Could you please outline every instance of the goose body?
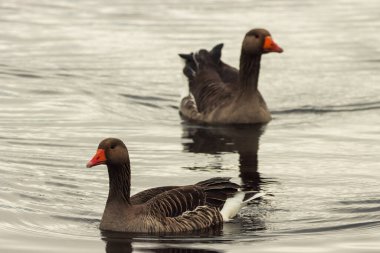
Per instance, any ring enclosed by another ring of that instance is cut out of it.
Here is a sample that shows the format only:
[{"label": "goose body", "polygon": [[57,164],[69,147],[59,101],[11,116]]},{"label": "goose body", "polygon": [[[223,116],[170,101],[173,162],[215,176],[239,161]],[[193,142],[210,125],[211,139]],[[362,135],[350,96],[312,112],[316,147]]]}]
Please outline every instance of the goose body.
[{"label": "goose body", "polygon": [[125,145],[120,139],[108,138],[101,142],[95,155],[87,164],[87,168],[106,163],[109,176],[109,193],[102,219],[100,225],[100,229],[112,231],[142,233],[176,233],[206,229],[217,225],[221,225],[223,221],[232,218],[240,208],[236,208],[236,200],[230,209],[225,203],[229,198],[237,198],[242,207],[245,202],[241,196],[246,194],[238,190],[240,186],[234,183],[230,182],[230,178],[217,177],[196,183],[198,184],[183,186],[167,186],[154,188],[143,191],[130,197],[130,164],[128,151]]},{"label": "goose body", "polygon": [[240,68],[239,70],[224,63],[221,59],[221,51],[224,44],[218,44],[210,51],[201,48],[197,53],[183,54],[179,56],[185,60],[185,65],[183,71],[188,80],[189,88],[189,95],[183,98],[180,105],[180,114],[185,120],[210,124],[242,124],[265,123],[271,121],[271,115],[268,109],[265,101],[258,89],[258,84],[261,58],[262,54],[272,52],[280,52],[284,51],[273,41],[269,32],[263,29],[253,29],[247,33],[243,41],[240,59]]}]

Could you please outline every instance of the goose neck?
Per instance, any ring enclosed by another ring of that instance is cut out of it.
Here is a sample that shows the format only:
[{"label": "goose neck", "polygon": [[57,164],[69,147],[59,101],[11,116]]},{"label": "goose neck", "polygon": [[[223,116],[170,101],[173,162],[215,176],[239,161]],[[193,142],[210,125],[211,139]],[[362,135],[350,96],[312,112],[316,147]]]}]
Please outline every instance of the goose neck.
[{"label": "goose neck", "polygon": [[129,161],[119,165],[108,165],[109,183],[109,189],[108,202],[116,200],[124,203],[130,205],[130,192],[131,178],[130,165]]},{"label": "goose neck", "polygon": [[241,53],[240,62],[240,67],[239,72],[240,84],[241,88],[244,92],[249,91],[255,92],[257,90],[258,86],[259,74],[260,70],[261,54],[259,55],[249,55],[243,52]]}]

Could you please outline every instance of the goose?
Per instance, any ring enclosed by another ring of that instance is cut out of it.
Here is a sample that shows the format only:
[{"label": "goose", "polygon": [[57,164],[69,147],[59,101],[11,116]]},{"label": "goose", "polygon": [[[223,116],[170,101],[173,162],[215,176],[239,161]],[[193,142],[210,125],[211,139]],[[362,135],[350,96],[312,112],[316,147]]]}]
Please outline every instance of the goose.
[{"label": "goose", "polygon": [[235,216],[239,210],[250,201],[262,196],[262,193],[250,194],[240,191],[240,186],[230,181],[230,178],[216,177],[199,182],[193,185],[181,186],[166,186],[148,189],[130,196],[131,184],[131,175],[129,154],[126,146],[120,139],[108,138],[100,142],[95,155],[87,164],[87,168],[103,164],[107,166],[109,178],[109,191],[103,215],[100,224],[100,229],[106,231],[128,232],[135,233],[178,233],[206,229],[222,224]]},{"label": "goose", "polygon": [[244,37],[242,44],[240,59],[240,68],[239,70],[226,64],[221,59],[221,52],[224,44],[218,44],[210,51],[202,49],[195,53],[185,54],[178,54],[186,62],[183,71],[188,80],[189,90],[189,94],[182,99],[180,105],[180,114],[183,119],[192,122],[207,124],[244,124],[267,123],[271,120],[271,116],[264,99],[258,89],[261,55],[272,52],[282,53],[283,49],[276,44],[272,38],[271,34],[265,29],[251,29]]}]

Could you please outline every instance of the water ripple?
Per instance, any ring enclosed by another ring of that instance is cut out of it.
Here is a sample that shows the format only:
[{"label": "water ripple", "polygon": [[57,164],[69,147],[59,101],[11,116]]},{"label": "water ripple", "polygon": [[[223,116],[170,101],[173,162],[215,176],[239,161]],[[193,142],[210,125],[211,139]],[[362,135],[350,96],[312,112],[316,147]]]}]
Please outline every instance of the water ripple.
[{"label": "water ripple", "polygon": [[380,109],[380,100],[375,102],[362,103],[358,103],[343,105],[329,105],[317,107],[316,106],[306,105],[298,108],[281,110],[271,110],[272,114],[276,115],[287,114],[314,114],[334,113],[363,111],[378,110]]},{"label": "water ripple", "polygon": [[347,224],[331,226],[327,226],[315,228],[302,229],[298,229],[291,231],[288,232],[291,233],[296,233],[294,234],[303,233],[315,233],[328,232],[332,232],[340,230],[344,230],[365,229],[378,228],[380,224],[380,220],[378,221],[362,222]]},{"label": "water ripple", "polygon": [[[38,1],[2,0],[0,11],[0,53],[2,57],[0,68],[0,252],[34,251],[39,252],[104,252],[104,245],[108,251],[201,252],[277,252],[312,251],[359,252],[378,245],[380,201],[378,197],[379,167],[379,55],[379,1],[332,0],[326,5],[317,0],[252,1],[248,0],[224,1],[158,1],[154,3],[132,0],[89,1],[43,0]],[[101,234],[98,227],[107,197],[108,177],[105,167],[86,169],[85,164],[94,153],[100,140],[109,136],[120,137],[128,143],[133,169],[133,192],[157,186],[174,184],[185,185],[216,176],[232,177],[246,189],[267,191],[264,198],[245,207],[238,218],[224,226],[223,231],[179,236],[158,236]],[[181,125],[178,111],[181,89],[187,82],[182,74],[182,63],[177,54],[200,48],[209,48],[224,41],[223,60],[238,67],[241,43],[245,32],[254,27],[268,28],[279,44],[285,48],[285,54],[263,56],[259,87],[275,117],[264,133],[251,126],[234,128]]]}]

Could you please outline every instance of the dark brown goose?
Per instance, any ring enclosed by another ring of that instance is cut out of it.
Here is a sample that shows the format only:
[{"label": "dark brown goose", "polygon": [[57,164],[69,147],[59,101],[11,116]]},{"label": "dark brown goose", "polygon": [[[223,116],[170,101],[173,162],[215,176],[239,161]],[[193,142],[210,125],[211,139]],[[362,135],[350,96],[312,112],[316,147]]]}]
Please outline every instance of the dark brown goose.
[{"label": "dark brown goose", "polygon": [[240,185],[230,182],[230,178],[212,178],[198,183],[194,185],[182,186],[168,186],[149,189],[130,197],[130,181],[131,177],[130,168],[130,163],[128,151],[125,145],[121,140],[113,138],[109,138],[102,141],[99,145],[95,156],[87,163],[87,167],[91,167],[102,164],[106,164],[108,169],[109,179],[109,193],[102,219],[100,225],[100,229],[105,230],[125,232],[160,233],[174,233],[204,229],[220,224],[225,220],[231,219],[246,202],[263,195],[259,193],[243,201],[246,194],[238,190]]},{"label": "dark brown goose", "polygon": [[258,84],[261,58],[262,54],[273,52],[280,53],[284,51],[272,40],[271,35],[266,29],[253,29],[246,34],[242,44],[239,70],[228,65],[221,61],[221,52],[223,44],[216,45],[211,51],[202,49],[196,53],[186,54],[179,54],[179,56],[185,60],[185,66],[183,70],[184,75],[188,78],[189,88],[189,95],[183,98],[180,105],[180,115],[186,120],[200,123],[217,124],[242,124],[265,123],[271,121],[271,115],[263,98],[258,89]]}]

